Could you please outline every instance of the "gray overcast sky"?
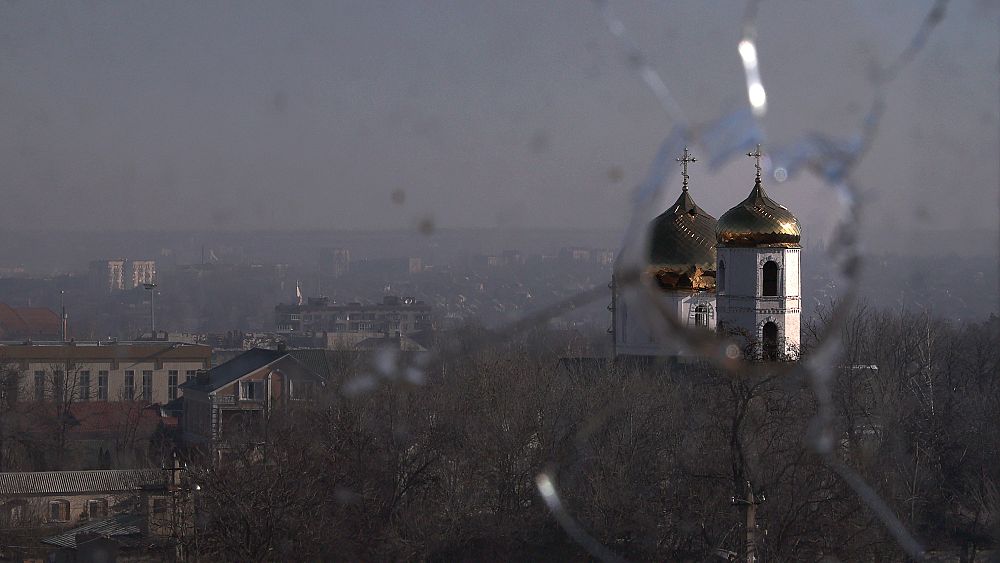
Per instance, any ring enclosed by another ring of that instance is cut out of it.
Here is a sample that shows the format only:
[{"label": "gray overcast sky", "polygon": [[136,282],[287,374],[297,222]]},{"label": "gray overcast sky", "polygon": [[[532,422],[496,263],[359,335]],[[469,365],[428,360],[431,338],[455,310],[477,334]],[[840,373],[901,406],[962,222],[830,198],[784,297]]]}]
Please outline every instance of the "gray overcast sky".
[{"label": "gray overcast sky", "polygon": [[[356,2],[5,2],[0,5],[0,167],[6,228],[62,227],[92,229],[260,228],[264,229],[410,227],[427,214],[443,227],[619,227],[625,219],[629,191],[638,183],[671,124],[655,100],[623,63],[623,55],[590,1],[527,1]],[[862,169],[861,179],[874,191],[871,233],[891,237],[908,230],[996,229],[998,177],[998,22],[1000,11],[988,0],[955,0],[925,49],[889,89],[889,108],[878,140]],[[819,2],[765,0],[761,5],[759,45],[763,76],[771,104],[766,124],[772,140],[783,143],[811,129],[843,135],[854,131],[873,92],[865,79],[875,60],[886,62],[904,47],[931,4],[930,0]],[[737,52],[742,2],[613,2],[615,9],[693,120],[707,120],[743,101],[743,79]],[[713,177],[697,166],[691,170],[699,203],[717,216],[746,195],[753,168],[739,161]],[[773,187],[770,192],[810,224],[828,215],[817,184],[806,179]],[[394,189],[406,192],[402,206],[389,201]]]}]

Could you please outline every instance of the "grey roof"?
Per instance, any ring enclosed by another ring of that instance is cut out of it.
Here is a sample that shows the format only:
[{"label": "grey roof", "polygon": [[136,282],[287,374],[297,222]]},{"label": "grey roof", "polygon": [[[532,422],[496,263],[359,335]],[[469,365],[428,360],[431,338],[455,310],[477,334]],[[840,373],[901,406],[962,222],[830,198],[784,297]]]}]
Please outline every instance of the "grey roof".
[{"label": "grey roof", "polygon": [[230,360],[213,368],[208,371],[209,379],[208,384],[199,385],[196,380],[186,382],[179,387],[183,389],[193,389],[203,391],[212,391],[230,383],[249,373],[269,364],[286,355],[288,352],[258,348],[254,348],[237,356]]},{"label": "grey roof", "polygon": [[208,371],[209,379],[208,384],[199,385],[196,380],[186,382],[179,387],[183,389],[191,389],[208,392],[214,391],[248,374],[273,363],[285,357],[289,357],[302,366],[315,377],[326,379],[330,377],[332,369],[327,350],[321,349],[308,349],[274,350],[259,348],[254,348],[237,356],[226,362],[215,367]]},{"label": "grey roof", "polygon": [[124,491],[155,487],[166,487],[166,476],[164,471],[159,469],[134,469],[128,470],[53,471],[45,472],[18,472],[0,473],[0,495],[58,494],[96,492]]},{"label": "grey roof", "polygon": [[65,548],[77,549],[76,536],[83,533],[89,533],[107,538],[125,536],[139,536],[142,532],[140,526],[142,517],[134,514],[122,514],[91,522],[76,528],[67,530],[60,534],[42,539],[40,542]]},{"label": "grey roof", "polygon": [[287,352],[307,368],[325,379],[329,379],[331,374],[332,369],[328,357],[328,351],[324,349],[292,349]]}]

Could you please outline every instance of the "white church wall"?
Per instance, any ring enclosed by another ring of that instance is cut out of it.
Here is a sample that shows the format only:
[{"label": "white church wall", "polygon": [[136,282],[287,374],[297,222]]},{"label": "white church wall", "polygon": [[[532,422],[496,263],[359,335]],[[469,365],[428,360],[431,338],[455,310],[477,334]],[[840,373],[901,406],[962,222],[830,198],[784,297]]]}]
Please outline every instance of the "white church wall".
[{"label": "white church wall", "polygon": [[[660,313],[638,294],[639,289],[630,287],[619,291],[615,299],[615,346],[617,355],[656,356],[676,356],[685,354],[684,348],[677,343],[668,343],[658,342],[654,335],[658,332],[650,327],[650,323],[661,322]],[[695,295],[690,292],[676,291],[664,291],[658,296],[665,311],[669,311],[684,327],[689,325],[691,307],[701,304],[707,304],[711,312],[707,315],[708,329],[715,330],[717,321],[716,302],[714,294]]]},{"label": "white church wall", "polygon": [[[726,331],[744,334],[747,338],[759,343],[763,341],[763,325],[768,322],[774,322],[778,329],[778,339],[784,354],[796,356],[800,345],[801,333],[800,319],[801,303],[800,249],[776,247],[719,247],[717,251],[720,270],[725,263],[725,286],[718,291],[718,316]],[[764,296],[763,269],[768,260],[777,264],[777,296]]]}]

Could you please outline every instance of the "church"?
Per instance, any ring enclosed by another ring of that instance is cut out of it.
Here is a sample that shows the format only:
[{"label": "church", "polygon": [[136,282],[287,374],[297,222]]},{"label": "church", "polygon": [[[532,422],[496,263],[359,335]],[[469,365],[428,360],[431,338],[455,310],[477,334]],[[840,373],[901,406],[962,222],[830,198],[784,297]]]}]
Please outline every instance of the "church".
[{"label": "church", "polygon": [[[681,164],[683,181],[680,195],[674,204],[652,221],[648,230],[648,262],[642,274],[655,288],[663,310],[675,315],[680,324],[695,330],[710,330],[744,340],[748,358],[765,361],[795,360],[800,352],[801,268],[800,224],[792,213],[767,195],[762,182],[760,159],[762,155],[759,144],[756,151],[747,154],[756,161],[755,182],[747,197],[725,213],[717,220],[697,205],[690,193],[688,164],[696,161],[686,149],[677,161]],[[623,287],[612,277],[612,328],[615,356],[683,357],[686,353],[677,345],[657,341],[650,327],[648,295],[638,288]]]}]

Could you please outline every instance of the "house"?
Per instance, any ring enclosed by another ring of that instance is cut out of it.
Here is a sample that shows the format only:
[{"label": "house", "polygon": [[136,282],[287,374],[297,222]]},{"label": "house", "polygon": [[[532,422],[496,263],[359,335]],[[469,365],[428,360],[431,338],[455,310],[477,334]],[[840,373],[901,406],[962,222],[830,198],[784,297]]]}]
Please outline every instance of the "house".
[{"label": "house", "polygon": [[0,473],[0,529],[49,528],[60,529],[87,522],[103,519],[116,514],[146,514],[149,506],[166,509],[169,496],[167,472],[160,469],[128,469],[124,470],[56,471],[40,472],[16,472]]},{"label": "house", "polygon": [[255,348],[209,370],[198,373],[195,379],[182,385],[184,392],[182,424],[183,438],[187,445],[212,451],[224,449],[227,434],[254,431],[272,406],[289,401],[308,399],[324,382],[330,371],[329,359],[325,350],[274,350]]}]

